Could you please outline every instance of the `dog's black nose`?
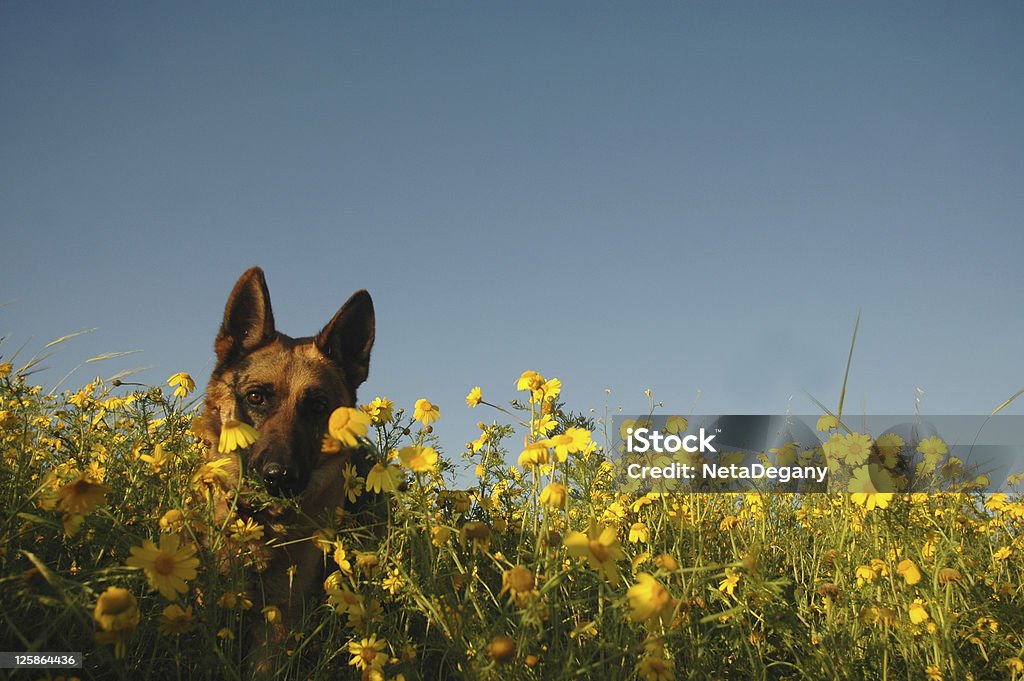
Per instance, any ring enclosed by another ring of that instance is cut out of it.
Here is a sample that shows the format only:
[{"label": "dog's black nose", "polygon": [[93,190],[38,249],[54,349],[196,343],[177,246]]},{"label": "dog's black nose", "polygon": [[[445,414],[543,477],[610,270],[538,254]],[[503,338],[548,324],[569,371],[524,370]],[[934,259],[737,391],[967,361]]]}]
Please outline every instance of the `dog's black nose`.
[{"label": "dog's black nose", "polygon": [[274,496],[287,495],[291,495],[297,491],[297,477],[293,471],[289,468],[276,463],[269,463],[264,467],[262,471],[264,482],[268,492]]}]

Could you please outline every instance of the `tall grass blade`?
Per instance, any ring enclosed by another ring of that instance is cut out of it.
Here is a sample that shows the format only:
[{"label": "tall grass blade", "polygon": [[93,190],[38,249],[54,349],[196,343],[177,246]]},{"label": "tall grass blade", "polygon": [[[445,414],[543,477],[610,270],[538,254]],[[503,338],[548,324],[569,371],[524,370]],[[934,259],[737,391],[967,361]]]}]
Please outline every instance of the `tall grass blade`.
[{"label": "tall grass blade", "polygon": [[848,380],[852,362],[852,358],[859,328],[861,313],[860,310],[858,313],[852,338],[843,382],[836,417],[841,421]]},{"label": "tall grass blade", "polygon": [[108,360],[139,353],[142,350],[132,350],[130,351],[123,351],[104,353],[88,359],[84,362],[85,364]]},{"label": "tall grass blade", "polygon": [[97,330],[97,326],[92,328],[86,329],[63,336],[47,344],[44,349],[50,348],[73,338],[90,333]]},{"label": "tall grass blade", "polygon": [[1024,388],[1022,388],[1009,398],[997,407],[989,416],[993,416],[1008,406],[1019,397],[1024,393]]},{"label": "tall grass blade", "polygon": [[110,383],[116,380],[120,380],[133,375],[139,372],[155,368],[156,365],[147,365],[124,370],[123,370],[107,378],[106,382]]}]

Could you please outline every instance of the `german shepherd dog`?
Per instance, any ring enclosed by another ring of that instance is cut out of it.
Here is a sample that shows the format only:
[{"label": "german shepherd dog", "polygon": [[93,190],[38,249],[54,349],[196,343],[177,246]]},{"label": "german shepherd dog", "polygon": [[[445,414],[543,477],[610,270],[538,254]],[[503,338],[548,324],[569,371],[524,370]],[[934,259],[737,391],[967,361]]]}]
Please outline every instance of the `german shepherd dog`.
[{"label": "german shepherd dog", "polygon": [[295,497],[299,507],[272,506],[249,515],[265,527],[264,543],[270,547],[258,565],[262,586],[253,592],[259,607],[276,605],[283,615],[271,623],[256,622],[250,646],[251,669],[258,677],[269,675],[273,649],[280,651],[289,628],[300,621],[305,600],[323,580],[323,552],[312,540],[313,531],[343,500],[342,472],[345,463],[359,457],[359,452],[320,453],[331,412],[339,406],[355,407],[357,388],[367,379],[375,321],[372,299],[364,289],[356,292],[316,336],[295,339],[276,331],[267,284],[262,270],[254,266],[240,277],[230,295],[215,342],[216,364],[206,390],[205,409],[198,425],[207,443],[210,461],[223,457],[217,450],[222,428],[231,419],[253,426],[259,438],[247,448],[234,453],[240,455],[228,468],[229,483],[217,503],[217,522],[223,528],[229,519],[247,516],[242,474],[259,480],[272,497]]}]

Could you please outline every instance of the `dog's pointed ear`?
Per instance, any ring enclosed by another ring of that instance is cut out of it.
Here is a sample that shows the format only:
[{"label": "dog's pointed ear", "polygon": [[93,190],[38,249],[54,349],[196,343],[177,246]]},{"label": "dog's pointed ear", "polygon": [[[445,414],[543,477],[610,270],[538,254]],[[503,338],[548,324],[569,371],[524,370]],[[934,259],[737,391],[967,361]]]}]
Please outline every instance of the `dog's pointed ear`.
[{"label": "dog's pointed ear", "polygon": [[269,293],[263,271],[258,267],[252,267],[241,276],[235,285],[226,305],[222,324],[215,342],[215,349],[219,362],[223,363],[237,352],[252,350],[272,340],[276,334]]},{"label": "dog's pointed ear", "polygon": [[375,318],[372,300],[368,292],[363,289],[353,294],[333,318],[316,337],[315,342],[318,349],[342,369],[353,390],[365,381],[368,375],[370,354],[375,339]]}]

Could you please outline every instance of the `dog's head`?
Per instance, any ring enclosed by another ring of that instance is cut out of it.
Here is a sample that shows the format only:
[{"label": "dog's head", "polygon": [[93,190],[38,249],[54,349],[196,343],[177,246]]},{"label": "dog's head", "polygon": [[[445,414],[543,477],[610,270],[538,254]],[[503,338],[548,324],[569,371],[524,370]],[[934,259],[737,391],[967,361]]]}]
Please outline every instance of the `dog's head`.
[{"label": "dog's head", "polygon": [[241,276],[228,299],[221,327],[215,342],[217,364],[206,392],[206,421],[212,435],[219,436],[221,426],[231,418],[253,425],[259,432],[259,439],[242,454],[248,472],[262,479],[269,493],[277,496],[301,494],[321,459],[321,445],[331,411],[340,406],[355,407],[357,387],[366,380],[374,337],[374,312],[371,297],[364,289],[355,293],[316,336],[295,339],[276,331],[268,289],[262,270],[254,266]]}]

